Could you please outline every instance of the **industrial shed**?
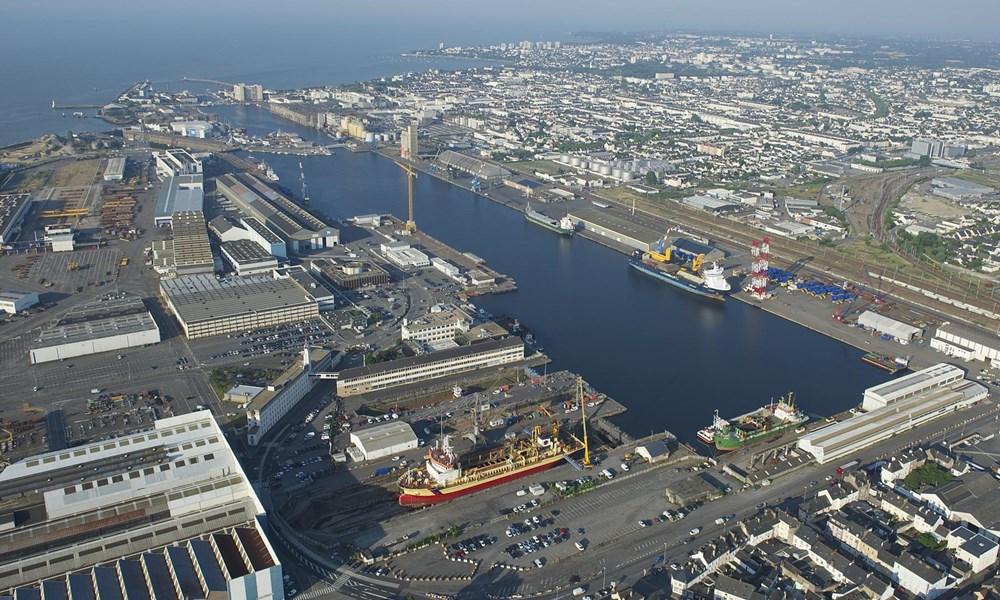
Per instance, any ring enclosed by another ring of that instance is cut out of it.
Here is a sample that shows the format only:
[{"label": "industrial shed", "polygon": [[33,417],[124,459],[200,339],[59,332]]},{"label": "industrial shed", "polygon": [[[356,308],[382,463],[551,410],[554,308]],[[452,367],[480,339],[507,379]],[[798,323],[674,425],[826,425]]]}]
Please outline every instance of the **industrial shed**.
[{"label": "industrial shed", "polygon": [[413,449],[418,448],[418,440],[410,425],[401,421],[392,421],[369,428],[350,433],[351,442],[357,449],[365,460],[375,460]]},{"label": "industrial shed", "polygon": [[921,329],[903,322],[887,317],[871,311],[865,311],[858,317],[857,324],[866,329],[872,330],[880,334],[888,335],[902,344],[906,344],[922,335]]},{"label": "industrial shed", "polygon": [[670,454],[668,444],[663,440],[656,440],[640,446],[636,447],[636,454],[650,463],[660,462],[667,459]]}]

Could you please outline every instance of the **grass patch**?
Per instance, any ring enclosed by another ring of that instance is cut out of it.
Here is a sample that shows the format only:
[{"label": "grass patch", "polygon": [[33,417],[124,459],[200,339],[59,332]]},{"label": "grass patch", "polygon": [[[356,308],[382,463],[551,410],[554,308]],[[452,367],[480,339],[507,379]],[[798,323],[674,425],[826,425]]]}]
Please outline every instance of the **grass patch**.
[{"label": "grass patch", "polygon": [[922,466],[912,471],[904,480],[903,485],[912,491],[920,491],[940,485],[949,481],[954,477],[950,472],[935,462],[927,462]]},{"label": "grass patch", "polygon": [[947,544],[943,541],[937,540],[935,537],[928,533],[920,533],[913,539],[921,546],[929,550],[941,550],[947,547]]},{"label": "grass patch", "polygon": [[994,175],[977,171],[963,170],[951,176],[982,185],[1000,188],[1000,175]]},{"label": "grass patch", "polygon": [[529,174],[536,172],[546,173],[554,176],[566,172],[566,168],[559,165],[551,161],[545,160],[523,160],[506,164],[512,169]]},{"label": "grass patch", "polygon": [[254,385],[262,387],[279,375],[279,371],[268,369],[225,367],[212,370],[209,374],[210,384],[220,400],[224,397],[226,392],[235,385],[239,384]]}]

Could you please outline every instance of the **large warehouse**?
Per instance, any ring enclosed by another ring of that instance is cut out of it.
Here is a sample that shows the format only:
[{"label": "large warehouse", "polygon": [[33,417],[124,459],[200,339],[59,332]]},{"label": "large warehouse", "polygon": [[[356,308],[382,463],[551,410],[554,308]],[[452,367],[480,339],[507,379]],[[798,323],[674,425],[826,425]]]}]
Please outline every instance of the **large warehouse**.
[{"label": "large warehouse", "polygon": [[863,398],[862,409],[868,411],[883,408],[900,400],[908,398],[931,389],[936,388],[961,381],[965,375],[964,371],[959,367],[944,363],[938,364],[870,388],[865,390]]},{"label": "large warehouse", "polygon": [[74,308],[54,324],[42,330],[30,345],[31,364],[36,364],[80,356],[158,343],[161,339],[160,331],[152,315],[138,296],[125,293],[113,293]]},{"label": "large warehouse", "polygon": [[584,209],[574,211],[567,216],[574,222],[582,226],[584,230],[624,245],[644,252],[648,252],[652,244],[663,237],[662,233],[643,224],[624,213],[616,214],[606,211],[594,209]]},{"label": "large warehouse", "polygon": [[289,322],[300,322],[315,318],[319,315],[318,304],[304,288],[292,278],[276,279],[268,276],[256,275],[220,279],[209,275],[192,275],[161,280],[160,285],[161,294],[189,339],[219,335],[237,331],[247,331]]},{"label": "large warehouse", "polygon": [[339,244],[339,231],[334,227],[328,225],[281,193],[267,185],[255,176],[245,173],[220,175],[216,180],[217,191],[234,204],[246,216],[258,219],[280,236],[286,240],[289,251],[296,253],[332,247]]},{"label": "large warehouse", "polygon": [[[886,404],[829,426],[818,429],[802,437],[798,442],[799,449],[809,453],[821,464],[849,456],[869,446],[956,410],[963,408],[988,397],[989,390],[978,383],[961,378],[957,381],[949,378],[938,379],[949,365],[936,365],[907,377],[920,376],[913,379],[900,390],[884,389],[879,395],[887,399]],[[902,378],[889,383],[898,383],[907,378]],[[866,395],[873,389],[884,388],[884,385],[866,391]]]},{"label": "large warehouse", "polygon": [[172,226],[174,217],[176,213],[203,212],[204,208],[204,196],[203,179],[201,174],[169,176],[161,185],[154,210],[154,222],[156,226]]},{"label": "large warehouse", "polygon": [[879,334],[888,336],[902,344],[907,344],[922,335],[921,329],[908,324],[879,314],[871,311],[865,311],[857,318],[857,324],[866,329],[871,330]]},{"label": "large warehouse", "polygon": [[482,368],[493,367],[524,360],[524,344],[520,337],[512,336],[506,338],[490,340],[412,357],[408,357],[361,367],[356,367],[335,373],[321,374],[323,378],[337,378],[337,395],[343,397],[441,378]]},{"label": "large warehouse", "polygon": [[408,423],[396,420],[388,422],[368,428],[352,432],[350,438],[352,444],[351,453],[359,455],[354,457],[366,460],[375,460],[417,448],[418,444],[418,439]]},{"label": "large warehouse", "polygon": [[179,599],[210,598],[214,600],[283,599],[281,564],[268,539],[264,524],[265,510],[218,424],[207,410],[156,420],[149,429],[34,456],[10,464],[0,475],[5,517],[0,533],[0,595],[22,599]]}]

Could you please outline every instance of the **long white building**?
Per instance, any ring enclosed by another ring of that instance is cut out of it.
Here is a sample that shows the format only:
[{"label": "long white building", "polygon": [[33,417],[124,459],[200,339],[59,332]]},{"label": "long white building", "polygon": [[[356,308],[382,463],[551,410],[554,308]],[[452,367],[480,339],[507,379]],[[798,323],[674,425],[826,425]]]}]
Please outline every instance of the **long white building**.
[{"label": "long white building", "polygon": [[248,443],[252,446],[259,444],[262,438],[307,394],[313,389],[316,380],[311,377],[312,372],[325,370],[330,366],[332,355],[328,349],[304,349],[300,360],[292,365],[265,389],[255,396],[246,408]]},{"label": "long white building", "polygon": [[[874,444],[951,412],[971,405],[988,397],[990,391],[978,383],[964,379],[964,372],[951,365],[936,365],[890,383],[902,383],[897,387],[877,386],[866,391],[866,403],[874,408],[840,422],[816,430],[799,439],[798,448],[810,454],[821,464],[843,458],[849,458],[855,453]],[[868,393],[880,388],[879,392],[873,394],[869,403]],[[958,380],[953,377],[954,369],[958,370]]]},{"label": "long white building", "polygon": [[361,367],[357,367],[334,373],[319,374],[323,378],[337,379],[337,394],[343,397],[437,379],[484,368],[499,366],[524,360],[524,343],[519,337],[512,336],[400,359]]},{"label": "long white building", "polygon": [[0,596],[19,598],[66,598],[165,599],[198,598],[282,600],[283,596],[282,568],[262,522],[266,512],[211,412],[202,411],[155,421],[149,430],[33,456],[14,463],[0,472],[0,495],[4,509],[0,515]]}]

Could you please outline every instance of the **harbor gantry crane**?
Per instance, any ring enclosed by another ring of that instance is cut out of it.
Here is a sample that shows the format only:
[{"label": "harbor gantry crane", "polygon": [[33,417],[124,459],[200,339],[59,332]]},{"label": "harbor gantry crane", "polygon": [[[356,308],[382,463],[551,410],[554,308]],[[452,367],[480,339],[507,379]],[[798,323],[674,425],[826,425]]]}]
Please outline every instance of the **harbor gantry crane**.
[{"label": "harbor gantry crane", "polygon": [[405,225],[405,230],[411,233],[416,230],[416,225],[414,220],[413,197],[413,181],[417,176],[416,170],[410,165],[399,161],[395,161],[398,166],[403,170],[407,177],[408,205],[408,218]]}]

